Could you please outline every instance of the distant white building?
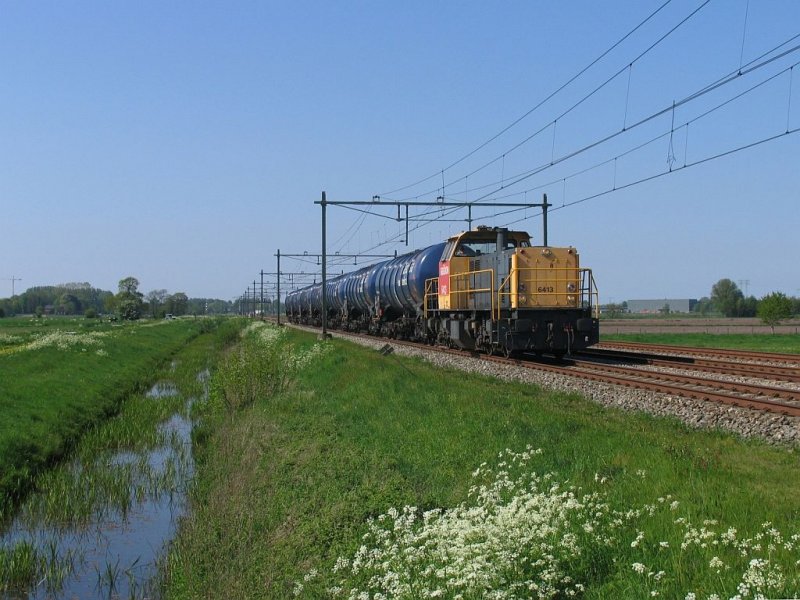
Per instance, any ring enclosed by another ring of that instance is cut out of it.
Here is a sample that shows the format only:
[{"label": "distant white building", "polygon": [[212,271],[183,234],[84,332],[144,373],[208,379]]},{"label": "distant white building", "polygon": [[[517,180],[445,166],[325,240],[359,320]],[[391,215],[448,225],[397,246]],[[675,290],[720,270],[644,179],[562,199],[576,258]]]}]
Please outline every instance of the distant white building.
[{"label": "distant white building", "polygon": [[636,314],[660,314],[664,312],[665,307],[668,307],[670,313],[690,313],[698,301],[694,299],[640,299],[638,300],[628,300],[627,303],[628,312]]}]

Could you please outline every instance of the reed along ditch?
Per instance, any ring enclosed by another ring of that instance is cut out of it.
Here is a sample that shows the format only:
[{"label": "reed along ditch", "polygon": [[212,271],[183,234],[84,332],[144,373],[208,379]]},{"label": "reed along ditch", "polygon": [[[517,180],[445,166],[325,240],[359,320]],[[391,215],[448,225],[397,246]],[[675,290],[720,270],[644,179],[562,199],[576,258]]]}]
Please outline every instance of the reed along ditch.
[{"label": "reed along ditch", "polygon": [[83,436],[70,456],[55,468],[41,473],[35,481],[35,489],[18,507],[13,517],[4,524],[0,538],[0,597],[5,599],[94,598],[153,598],[160,594],[159,572],[166,551],[188,509],[188,495],[195,469],[192,450],[193,404],[207,401],[210,369],[240,326],[229,323],[227,333],[216,326],[188,342],[160,372],[151,374],[151,387],[124,400],[119,414],[93,427]]}]

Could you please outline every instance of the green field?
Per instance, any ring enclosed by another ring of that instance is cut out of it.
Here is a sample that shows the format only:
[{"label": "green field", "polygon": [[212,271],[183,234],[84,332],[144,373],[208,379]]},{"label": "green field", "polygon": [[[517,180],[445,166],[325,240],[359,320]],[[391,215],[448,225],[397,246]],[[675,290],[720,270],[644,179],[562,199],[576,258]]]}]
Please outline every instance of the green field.
[{"label": "green field", "polygon": [[212,322],[192,319],[117,324],[82,318],[60,318],[26,319],[0,319],[0,479],[0,517],[27,491],[36,474],[56,463],[70,451],[85,431],[118,411],[121,402],[131,393],[144,390],[150,384],[158,367],[166,363],[177,350],[184,346]]},{"label": "green field", "polygon": [[601,334],[601,342],[621,341],[701,347],[702,348],[720,348],[727,349],[785,353],[800,353],[800,336],[780,334],[773,335],[767,334],[726,334],[686,333],[673,334],[669,333],[642,333],[638,334],[615,334],[611,335]]},{"label": "green field", "polygon": [[197,409],[201,424],[195,435],[198,470],[191,518],[185,521],[165,567],[166,598],[403,597],[481,598],[534,597],[637,598],[732,597],[740,585],[769,597],[796,597],[800,592],[795,563],[800,557],[800,486],[798,453],[718,432],[697,432],[677,422],[603,408],[580,397],[437,368],[417,360],[388,356],[337,339],[319,347],[310,333],[290,332],[263,337],[253,330],[250,343],[223,363],[213,380],[211,400]]}]

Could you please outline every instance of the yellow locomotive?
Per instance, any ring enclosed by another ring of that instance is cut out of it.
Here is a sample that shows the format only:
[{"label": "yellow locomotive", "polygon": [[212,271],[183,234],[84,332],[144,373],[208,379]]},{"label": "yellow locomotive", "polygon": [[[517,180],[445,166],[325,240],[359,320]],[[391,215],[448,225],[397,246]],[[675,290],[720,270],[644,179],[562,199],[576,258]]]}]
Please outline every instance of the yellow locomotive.
[{"label": "yellow locomotive", "polygon": [[579,256],[574,247],[532,246],[528,233],[500,228],[479,227],[450,238],[442,251],[438,276],[427,280],[425,286],[424,319],[429,340],[464,349],[492,352],[499,351],[508,356],[524,350],[561,356],[597,343],[599,339],[598,294],[591,271],[580,267]]}]

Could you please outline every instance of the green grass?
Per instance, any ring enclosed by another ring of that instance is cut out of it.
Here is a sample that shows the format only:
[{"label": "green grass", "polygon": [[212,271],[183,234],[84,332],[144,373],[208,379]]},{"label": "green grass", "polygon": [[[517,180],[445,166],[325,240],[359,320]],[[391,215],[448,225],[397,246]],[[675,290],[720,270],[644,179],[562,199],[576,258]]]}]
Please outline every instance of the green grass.
[{"label": "green grass", "polygon": [[[288,391],[260,399],[233,412],[207,406],[196,438],[198,465],[192,517],[184,523],[166,566],[166,598],[285,598],[310,569],[319,569],[325,583],[337,581],[329,571],[338,557],[352,557],[368,528],[367,522],[392,507],[415,506],[424,510],[454,507],[466,500],[472,473],[484,460],[492,466],[503,449],[543,448],[534,468],[585,489],[599,488],[613,508],[637,508],[669,495],[680,502],[679,512],[658,509],[653,517],[629,523],[620,532],[619,555],[598,554],[585,572],[588,598],[645,597],[648,591],[631,567],[644,554],[670,569],[661,585],[662,597],[684,597],[688,590],[711,590],[718,577],[700,564],[683,557],[673,521],[678,514],[701,526],[705,518],[754,534],[765,520],[787,533],[795,533],[800,511],[800,483],[797,454],[717,432],[696,432],[677,422],[602,408],[575,395],[546,392],[529,385],[503,383],[493,379],[433,368],[419,361],[380,354],[334,339],[331,351],[300,373]],[[292,332],[289,339],[297,346],[309,347],[314,336]],[[629,547],[640,527],[646,535],[641,549]],[[659,555],[658,541],[668,541],[672,551]],[[602,487],[594,478],[606,478]]]},{"label": "green grass", "polygon": [[788,334],[745,334],[665,333],[617,334],[607,335],[601,333],[601,342],[621,341],[698,347],[703,348],[715,348],[784,353],[800,353],[800,336]]},{"label": "green grass", "polygon": [[[0,379],[0,516],[25,494],[36,475],[57,462],[69,452],[87,429],[117,412],[123,399],[135,392],[144,390],[151,381],[159,366],[165,364],[173,354],[208,325],[204,320],[181,320],[170,322],[145,322],[133,324],[112,324],[86,319],[48,319],[35,320],[13,319],[3,320],[1,332],[19,339],[7,339],[0,346],[0,369],[4,375]],[[55,343],[33,349],[28,346],[49,339]]]}]

